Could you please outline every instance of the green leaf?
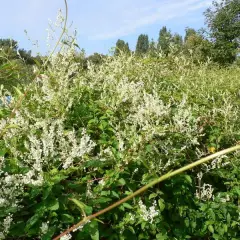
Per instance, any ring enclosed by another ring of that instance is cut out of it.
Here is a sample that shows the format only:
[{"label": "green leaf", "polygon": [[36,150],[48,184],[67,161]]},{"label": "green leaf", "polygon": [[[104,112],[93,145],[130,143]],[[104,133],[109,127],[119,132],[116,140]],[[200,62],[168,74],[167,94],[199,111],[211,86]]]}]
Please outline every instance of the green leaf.
[{"label": "green leaf", "polygon": [[223,227],[224,230],[227,234],[228,230],[228,225],[224,224]]},{"label": "green leaf", "polygon": [[211,233],[214,233],[214,229],[212,225],[210,225],[209,224],[208,229]]},{"label": "green leaf", "polygon": [[41,237],[41,240],[47,240],[52,239],[53,236],[56,231],[56,227],[51,227],[47,230],[49,231]]},{"label": "green leaf", "polygon": [[192,184],[192,178],[188,175],[184,175],[184,176],[186,180],[189,184]]},{"label": "green leaf", "polygon": [[96,204],[100,203],[104,203],[112,201],[112,199],[110,198],[105,197],[101,197],[99,198],[94,200],[95,205]]},{"label": "green leaf", "polygon": [[69,199],[75,203],[75,204],[80,210],[83,215],[90,215],[92,212],[92,207],[86,205],[82,202],[76,199]]},{"label": "green leaf", "polygon": [[19,236],[24,235],[24,229],[26,225],[26,222],[20,221],[22,222],[14,223],[14,224],[11,228],[11,234],[14,236]]},{"label": "green leaf", "polygon": [[105,223],[97,218],[95,218],[95,220],[103,224]]},{"label": "green leaf", "polygon": [[125,202],[125,203],[122,204],[124,207],[128,209],[132,209],[133,207],[129,204]]},{"label": "green leaf", "polygon": [[101,192],[101,196],[106,196],[110,195],[110,190],[108,191],[103,191]]},{"label": "green leaf", "polygon": [[13,87],[15,91],[18,96],[22,96],[24,94],[19,90],[21,89],[16,88],[18,87],[13,86]]},{"label": "green leaf", "polygon": [[86,205],[82,202],[78,201],[80,200],[74,199],[70,199],[71,201],[75,203],[75,204],[80,210],[83,215],[86,215],[85,212]]},{"label": "green leaf", "polygon": [[7,151],[5,149],[1,149],[0,151],[0,155],[1,157],[5,155]]},{"label": "green leaf", "polygon": [[98,222],[94,220],[89,224],[89,232],[92,240],[99,240],[99,235],[98,226]]},{"label": "green leaf", "polygon": [[227,217],[227,223],[230,224],[231,220],[231,216],[228,212]]},{"label": "green leaf", "polygon": [[159,199],[158,202],[159,207],[161,212],[165,209],[165,204],[163,199]]},{"label": "green leaf", "polygon": [[141,223],[141,229],[144,230],[146,225],[147,225],[147,221],[146,223],[145,221]]},{"label": "green leaf", "polygon": [[132,226],[128,226],[128,228],[134,235],[135,233],[135,231],[133,227]]},{"label": "green leaf", "polygon": [[59,208],[59,203],[57,199],[51,199],[46,201],[46,205],[47,209],[54,211],[58,210]]},{"label": "green leaf", "polygon": [[196,227],[196,222],[195,221],[191,221],[190,223],[192,228],[195,229]]},{"label": "green leaf", "polygon": [[188,228],[189,227],[189,223],[190,223],[188,218],[187,217],[184,221],[186,227]]},{"label": "green leaf", "polygon": [[168,236],[164,234],[163,236],[161,233],[160,233],[156,235],[156,239],[159,240],[167,240],[168,238]]},{"label": "green leaf", "polygon": [[213,234],[213,239],[215,240],[219,240],[222,239],[218,237],[221,237],[217,234]]},{"label": "green leaf", "polygon": [[84,209],[86,206],[84,203],[79,201],[80,200],[74,199],[70,199],[71,201],[75,203],[75,205],[76,205],[81,209],[79,210],[84,210]]},{"label": "green leaf", "polygon": [[112,195],[117,198],[119,198],[118,192],[117,194],[115,191],[111,191]]},{"label": "green leaf", "polygon": [[74,217],[68,214],[62,214],[61,217],[61,221],[64,223],[73,223],[74,221]]},{"label": "green leaf", "polygon": [[122,186],[124,186],[126,183],[126,181],[122,178],[121,177],[118,181],[118,184]]},{"label": "green leaf", "polygon": [[149,195],[149,200],[158,196],[158,194],[157,193],[153,193]]},{"label": "green leaf", "polygon": [[31,217],[27,222],[25,227],[25,231],[28,232],[31,227],[38,222],[43,215],[43,213],[45,212],[42,211],[38,212]]},{"label": "green leaf", "polygon": [[46,187],[45,187],[42,194],[43,194],[43,198],[44,200],[48,197],[52,190],[52,186],[48,186]]}]

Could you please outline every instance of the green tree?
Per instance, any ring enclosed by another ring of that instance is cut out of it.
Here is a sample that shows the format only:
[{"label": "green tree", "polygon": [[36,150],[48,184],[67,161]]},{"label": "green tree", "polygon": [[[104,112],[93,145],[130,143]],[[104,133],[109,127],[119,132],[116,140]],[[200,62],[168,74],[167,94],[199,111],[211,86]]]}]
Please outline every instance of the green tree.
[{"label": "green tree", "polygon": [[147,53],[149,48],[149,39],[147,34],[140,34],[138,38],[135,52],[137,55],[141,56]]},{"label": "green tree", "polygon": [[183,44],[183,39],[181,35],[177,33],[173,35],[175,36],[172,37],[172,41],[175,45],[182,46]]},{"label": "green tree", "polygon": [[27,51],[24,49],[20,49],[18,50],[19,56],[20,58],[24,60],[26,64],[31,64],[29,65],[35,64],[34,58],[31,56],[31,50]]},{"label": "green tree", "polygon": [[101,65],[103,62],[103,58],[104,60],[105,55],[97,53],[93,53],[95,54],[89,56],[88,58],[87,56],[87,60],[91,62],[96,65]]},{"label": "green tree", "polygon": [[129,46],[127,42],[126,44],[125,41],[120,39],[118,39],[116,43],[116,45],[114,55],[117,56],[122,52],[123,52],[127,54],[131,53],[130,52]]},{"label": "green tree", "polygon": [[188,55],[192,55],[191,56],[195,62],[199,62],[197,61],[203,62],[207,60],[211,55],[212,43],[207,39],[204,36],[200,31],[196,31],[195,29],[191,28],[186,28],[185,32],[186,31],[184,39],[183,51]]},{"label": "green tree", "polygon": [[197,31],[195,29],[187,27],[185,30],[184,42],[186,42],[190,36],[196,35],[197,33]]},{"label": "green tree", "polygon": [[172,35],[170,31],[171,30],[167,30],[166,26],[163,26],[159,33],[158,44],[158,48],[162,50],[166,55],[168,55],[170,51],[170,45],[172,41]]},{"label": "green tree", "polygon": [[177,48],[177,52],[179,52],[179,50],[182,50],[183,46],[183,39],[181,35],[177,33],[175,33],[172,38],[172,41],[173,45]]},{"label": "green tree", "polygon": [[214,60],[222,64],[226,64],[231,63],[235,61],[237,56],[237,51],[240,46],[240,0],[222,0],[220,1],[213,1],[213,6],[207,9],[204,14],[206,18],[206,22],[209,30],[209,36],[213,44],[212,55]]},{"label": "green tree", "polygon": [[0,39],[0,47],[3,48],[12,48],[13,50],[17,50],[18,46],[18,45],[17,41],[16,41],[12,39]]},{"label": "green tree", "polygon": [[18,58],[17,53],[18,46],[17,41],[10,39],[0,39],[0,47],[1,51],[0,60],[0,64],[4,63],[6,61],[6,57],[9,60]]},{"label": "green tree", "polygon": [[21,58],[22,59],[24,60],[26,64],[35,64],[34,59],[31,55],[31,51],[27,51],[24,49],[23,48],[19,49],[17,41],[16,41],[12,39],[0,39],[0,43],[1,53],[2,57],[0,59],[0,63],[4,63],[4,57],[2,56],[6,56],[8,60],[17,59]]},{"label": "green tree", "polygon": [[150,43],[149,44],[148,52],[151,57],[156,57],[157,53],[157,43],[153,40],[155,39],[151,39]]}]

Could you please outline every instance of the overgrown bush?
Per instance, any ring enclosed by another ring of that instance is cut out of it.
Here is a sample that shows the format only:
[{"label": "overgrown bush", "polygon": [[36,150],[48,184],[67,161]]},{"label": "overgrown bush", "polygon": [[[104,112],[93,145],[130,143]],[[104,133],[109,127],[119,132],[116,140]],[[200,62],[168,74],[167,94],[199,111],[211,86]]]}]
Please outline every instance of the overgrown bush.
[{"label": "overgrown bush", "polygon": [[[64,45],[61,53],[51,57],[47,68],[38,72],[38,77],[31,83],[15,93],[10,104],[2,104],[0,114],[1,137],[0,166],[0,239],[50,239],[80,220],[83,216],[93,213],[130,194],[153,179],[167,172],[178,168],[209,154],[236,144],[240,139],[239,107],[240,103],[240,67],[236,67],[221,69],[206,62],[197,67],[191,59],[182,55],[163,57],[159,56],[140,59],[134,56],[120,55],[116,57],[105,57],[101,65],[96,66],[89,61],[87,72],[75,60],[74,42],[69,46]],[[173,178],[161,184],[93,221],[72,234],[74,239],[161,239],[240,239],[239,228],[240,171],[239,151],[216,159],[208,164]],[[1,101],[6,103],[5,90],[1,89]]]}]

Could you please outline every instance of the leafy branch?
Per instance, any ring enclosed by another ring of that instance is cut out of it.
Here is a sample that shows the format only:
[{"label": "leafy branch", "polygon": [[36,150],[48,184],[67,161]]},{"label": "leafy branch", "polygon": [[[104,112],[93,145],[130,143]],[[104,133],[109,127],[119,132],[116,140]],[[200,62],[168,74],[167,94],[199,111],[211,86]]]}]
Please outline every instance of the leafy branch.
[{"label": "leafy branch", "polygon": [[76,229],[80,227],[99,216],[115,208],[129,200],[140,194],[157,184],[176,175],[177,175],[193,168],[209,161],[212,160],[217,157],[233,152],[237,150],[240,150],[240,145],[236,145],[236,146],[225,149],[203,158],[176,170],[168,173],[162,176],[139,189],[130,195],[118,201],[106,208],[101,210],[98,212],[89,216],[85,217],[78,223],[69,228],[65,231],[53,239],[53,240],[57,240]]}]

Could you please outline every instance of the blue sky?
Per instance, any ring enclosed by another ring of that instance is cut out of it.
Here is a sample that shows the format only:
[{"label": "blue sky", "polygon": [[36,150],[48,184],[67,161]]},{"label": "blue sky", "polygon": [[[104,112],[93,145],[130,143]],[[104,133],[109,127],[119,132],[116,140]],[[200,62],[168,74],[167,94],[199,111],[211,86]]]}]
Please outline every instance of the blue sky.
[{"label": "blue sky", "polygon": [[[120,38],[128,42],[131,49],[134,50],[138,36],[142,33],[148,34],[149,38],[157,40],[159,31],[163,25],[168,27],[173,33],[177,32],[184,36],[184,31],[187,26],[198,29],[204,26],[204,18],[203,13],[207,7],[211,5],[212,0],[123,0],[119,1],[115,0],[90,0],[86,1],[80,0],[68,0],[69,14],[69,26],[72,22],[72,28],[77,30],[78,43],[80,47],[85,49],[87,55],[97,52],[105,54],[109,52],[110,48],[115,46],[116,41]],[[46,44],[48,23],[49,19],[55,21],[59,8],[64,12],[64,0],[12,0],[10,1],[1,1],[0,28],[0,38],[12,38],[18,41],[20,47],[29,50],[33,50],[34,53],[39,52],[43,54],[47,52],[47,46]],[[32,42],[37,40],[39,47],[32,46]],[[28,37],[27,37],[24,30],[28,31]],[[31,41],[27,40],[30,36]]]}]

